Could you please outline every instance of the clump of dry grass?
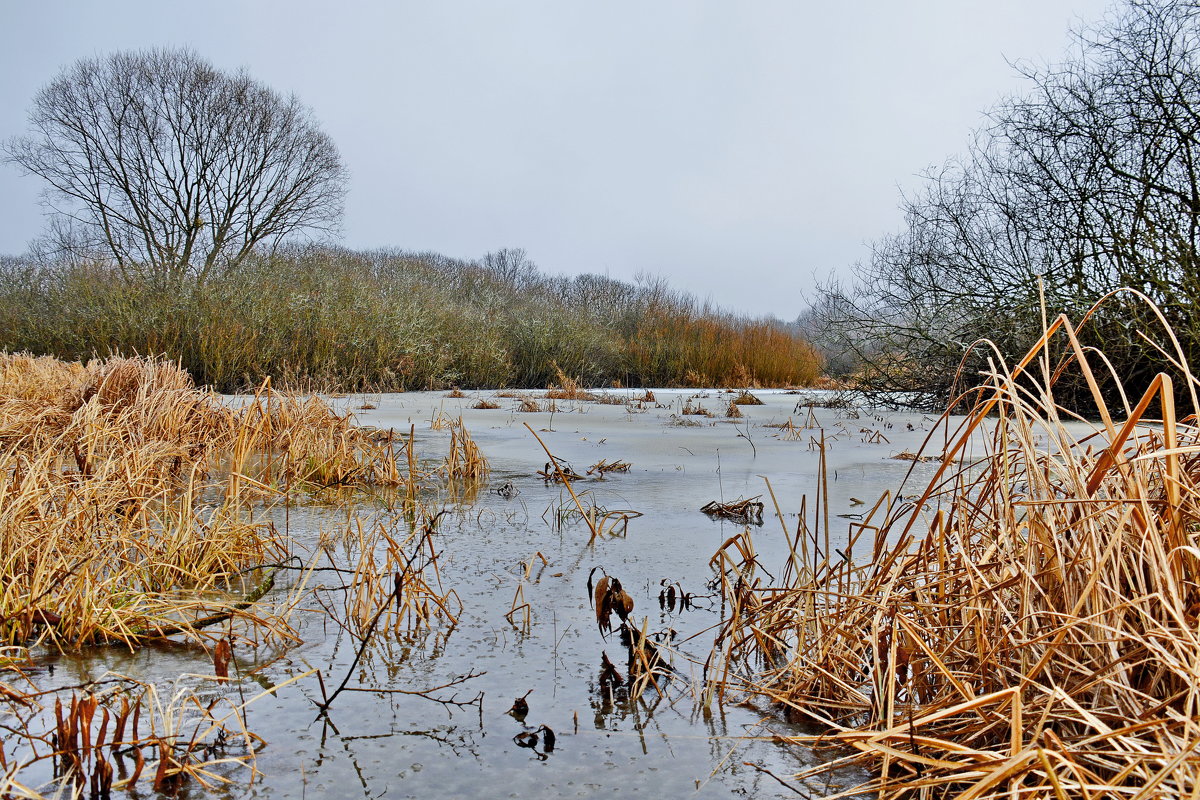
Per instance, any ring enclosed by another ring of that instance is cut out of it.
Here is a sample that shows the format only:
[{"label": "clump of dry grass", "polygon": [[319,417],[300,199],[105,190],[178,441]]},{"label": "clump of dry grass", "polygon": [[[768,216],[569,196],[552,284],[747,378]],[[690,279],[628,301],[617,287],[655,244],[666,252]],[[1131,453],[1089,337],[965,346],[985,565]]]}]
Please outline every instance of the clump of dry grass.
[{"label": "clump of dry grass", "polygon": [[607,393],[603,393],[594,397],[595,401],[602,405],[627,405],[631,403],[630,398],[622,395],[616,395]]},{"label": "clump of dry grass", "polygon": [[631,467],[631,463],[619,460],[610,462],[605,459],[601,459],[600,461],[593,465],[587,470],[587,475],[596,474],[602,477],[611,472],[615,472],[628,473]]},{"label": "clump of dry grass", "polygon": [[[81,365],[18,354],[0,354],[0,643],[21,644],[37,636],[50,647],[71,648],[99,641],[135,641],[176,633],[193,634],[199,623],[233,613],[246,588],[236,576],[249,568],[279,560],[288,544],[252,500],[279,498],[300,487],[399,485],[402,481],[391,435],[373,436],[317,399],[300,400],[263,389],[239,409],[224,404],[216,395],[195,388],[189,376],[172,362],[116,357]],[[269,575],[253,585],[251,596],[269,585]]]},{"label": "clump of dry grass", "polygon": [[747,390],[741,390],[732,401],[733,404],[740,405],[765,405],[762,400]]},{"label": "clump of dry grass", "polygon": [[760,500],[761,495],[746,499],[741,499],[727,503],[716,501],[711,501],[703,506],[700,511],[710,516],[748,524],[761,524],[764,505]]},{"label": "clump of dry grass", "polygon": [[456,482],[478,483],[485,480],[490,470],[488,461],[470,435],[461,417],[451,427],[451,440],[449,450],[442,468],[447,481]]},{"label": "clump of dry grass", "polygon": [[551,365],[557,378],[547,387],[546,398],[553,400],[578,400],[585,401],[596,400],[595,396],[581,388],[578,380],[569,376],[561,369],[557,363],[552,361]]},{"label": "clump of dry grass", "polygon": [[480,398],[471,407],[478,410],[494,410],[500,408],[500,404],[494,401]]},{"label": "clump of dry grass", "polygon": [[[1137,401],[1115,411],[1103,407],[1093,370],[1104,361],[1081,347],[1069,322],[1060,317],[1031,352],[1011,370],[997,369],[978,392],[973,412],[947,440],[940,467],[915,504],[879,503],[840,551],[830,547],[827,516],[797,529],[781,586],[764,587],[748,536],[733,537],[717,556],[731,613],[713,656],[729,685],[738,666],[766,668],[746,687],[831,730],[824,741],[849,746],[856,754],[832,766],[856,760],[873,766],[876,777],[860,789],[884,798],[933,797],[1112,798],[1193,796],[1200,772],[1200,445],[1194,377],[1181,367],[1192,407],[1186,417],[1175,412],[1176,385],[1161,374]],[[1077,370],[1095,391],[1099,421],[1091,434],[1077,436],[1065,423],[1078,420],[1054,402],[1054,383],[1067,369]],[[973,464],[957,467],[955,458],[980,441],[985,455]],[[866,553],[858,540],[873,536]],[[1050,354],[1066,350],[1061,363]]]}]

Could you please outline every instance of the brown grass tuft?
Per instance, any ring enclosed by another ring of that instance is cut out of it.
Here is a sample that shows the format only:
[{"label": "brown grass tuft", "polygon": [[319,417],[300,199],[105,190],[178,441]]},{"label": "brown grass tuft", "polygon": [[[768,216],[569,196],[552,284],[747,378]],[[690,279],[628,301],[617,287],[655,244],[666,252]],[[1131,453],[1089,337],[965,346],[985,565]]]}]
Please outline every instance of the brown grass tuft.
[{"label": "brown grass tuft", "polygon": [[551,365],[556,375],[556,382],[547,387],[546,398],[553,400],[578,400],[587,401],[596,399],[594,395],[583,390],[580,386],[579,381],[566,375],[556,362],[551,361]]},{"label": "brown grass tuft", "polygon": [[47,646],[64,649],[99,641],[133,642],[171,632],[189,633],[195,620],[219,614],[250,589],[234,576],[250,567],[279,560],[286,544],[265,514],[255,514],[256,501],[279,499],[295,488],[342,486],[399,486],[406,481],[396,467],[396,454],[405,444],[358,428],[349,415],[337,414],[322,400],[287,397],[265,388],[239,407],[224,404],[218,396],[196,389],[188,375],[171,362],[117,357],[82,365],[17,354],[0,354],[0,643],[23,644],[39,637]]},{"label": "brown grass tuft", "polygon": [[764,404],[762,400],[747,390],[741,390],[738,394],[731,402],[738,405],[749,405],[756,406]]}]

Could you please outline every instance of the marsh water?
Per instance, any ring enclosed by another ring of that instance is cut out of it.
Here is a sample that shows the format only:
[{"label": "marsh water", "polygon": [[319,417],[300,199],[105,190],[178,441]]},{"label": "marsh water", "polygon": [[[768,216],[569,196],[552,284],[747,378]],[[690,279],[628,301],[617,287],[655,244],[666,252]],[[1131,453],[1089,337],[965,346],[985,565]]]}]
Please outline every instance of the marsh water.
[{"label": "marsh water", "polygon": [[[246,698],[319,667],[329,687],[347,677],[349,687],[320,715],[321,688],[310,674],[249,705],[246,726],[264,740],[255,762],[256,776],[243,768],[215,769],[235,782],[207,790],[193,781],[182,790],[187,796],[399,798],[550,797],[796,797],[769,773],[816,798],[845,788],[863,777],[850,772],[799,782],[789,777],[839,753],[789,744],[778,738],[818,732],[786,721],[773,709],[747,702],[705,702],[704,666],[722,609],[709,560],[725,541],[747,526],[709,518],[698,510],[707,502],[764,496],[763,524],[749,526],[760,560],[769,571],[783,564],[787,544],[763,476],[769,479],[789,530],[795,528],[803,497],[815,498],[824,448],[833,546],[843,546],[847,529],[885,490],[915,490],[936,467],[894,457],[919,448],[935,420],[916,414],[819,407],[821,393],[755,392],[765,404],[741,407],[742,419],[725,418],[731,394],[656,389],[654,402],[622,404],[556,400],[552,411],[520,412],[518,399],[479,391],[457,399],[438,392],[334,398],[366,425],[414,433],[421,458],[435,459],[447,449],[450,433],[433,424],[440,416],[460,417],[490,463],[490,478],[473,493],[428,491],[421,501],[440,516],[434,535],[442,584],[454,590],[463,610],[456,625],[435,624],[414,635],[380,630],[351,672],[359,641],[309,602],[291,617],[300,643],[277,639],[235,646],[236,678],[227,687],[211,687],[212,662],[200,647],[169,645],[40,660],[40,683],[67,685],[113,673]],[[625,672],[625,650],[615,636],[602,637],[588,599],[587,579],[596,567],[619,579],[635,602],[631,620],[668,642],[671,677],[633,699],[600,680],[603,657]],[[549,459],[529,427],[558,458],[582,473],[601,460],[629,462],[630,470],[573,482],[588,504],[640,512],[620,535],[606,535],[591,543],[586,523],[560,511],[574,507],[564,488],[537,475]],[[341,575],[281,573],[268,600],[310,595],[335,604]],[[281,522],[300,547],[312,547],[320,530],[345,519],[344,510],[293,506]],[[544,726],[556,732],[554,747],[523,747],[513,738]],[[671,583],[692,597],[690,608],[660,604],[659,595]],[[523,720],[507,712],[524,695],[530,708]],[[519,588],[529,611],[507,617]],[[479,398],[493,399],[498,409],[472,409]],[[400,512],[364,507],[364,513],[396,517]],[[681,413],[688,404],[713,416]],[[614,390],[610,398],[642,395]],[[396,692],[431,690],[426,696]]]}]

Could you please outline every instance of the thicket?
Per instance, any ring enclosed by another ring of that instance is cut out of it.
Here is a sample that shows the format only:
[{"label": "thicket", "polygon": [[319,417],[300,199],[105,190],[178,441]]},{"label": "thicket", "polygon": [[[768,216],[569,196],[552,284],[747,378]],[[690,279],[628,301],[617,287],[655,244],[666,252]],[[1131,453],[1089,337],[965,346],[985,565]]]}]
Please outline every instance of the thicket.
[{"label": "thicket", "polygon": [[565,277],[544,275],[520,251],[506,250],[469,263],[429,253],[365,252],[314,246],[254,255],[236,268],[199,282],[125,275],[95,259],[58,262],[8,258],[0,262],[0,350],[33,352],[73,360],[114,353],[160,355],[177,361],[201,383],[225,391],[245,390],[271,375],[280,386],[350,391],[547,385],[557,377],[556,366],[585,385],[804,385],[818,378],[821,360],[795,329],[772,319],[754,320],[733,316],[653,278],[627,283],[595,275]]},{"label": "thicket", "polygon": [[[1144,294],[1163,312],[1193,362],[1200,356],[1200,316],[1195,299],[1200,293],[1200,9],[1193,2],[1127,2],[1100,25],[1075,32],[1073,51],[1059,64],[1018,66],[1028,83],[1028,92],[997,105],[965,154],[928,175],[924,189],[902,202],[906,222],[899,233],[876,243],[872,256],[844,285],[829,285],[801,323],[824,337],[834,367],[855,375],[866,389],[917,393],[908,397],[936,406],[951,398],[960,364],[969,383],[988,370],[988,360],[1019,357],[1042,330],[1043,320],[1062,313],[1079,320],[1106,294],[1124,288]],[[1110,366],[1098,374],[1106,401],[1119,402],[1120,384],[1140,393],[1169,361],[1148,338],[1158,340],[1162,324],[1130,290],[1102,305],[1080,332],[1084,346],[1104,349]],[[1088,400],[1087,383],[1077,374],[1062,379],[1055,389],[1064,404]]]}]

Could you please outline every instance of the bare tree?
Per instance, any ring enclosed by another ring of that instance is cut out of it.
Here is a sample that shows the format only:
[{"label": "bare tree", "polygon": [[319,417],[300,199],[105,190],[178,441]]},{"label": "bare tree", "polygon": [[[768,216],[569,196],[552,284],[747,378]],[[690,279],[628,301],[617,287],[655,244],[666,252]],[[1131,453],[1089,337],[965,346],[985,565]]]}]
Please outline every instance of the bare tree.
[{"label": "bare tree", "polygon": [[[1076,32],[1074,51],[1060,64],[1022,67],[1029,91],[994,108],[991,125],[978,133],[965,154],[930,175],[923,190],[904,200],[905,224],[899,234],[877,241],[871,259],[856,270],[856,286],[828,286],[821,317],[843,349],[853,352],[867,387],[943,402],[952,393],[960,364],[968,381],[987,364],[992,351],[1008,357],[1023,353],[1041,331],[1043,295],[1049,316],[1064,312],[1077,321],[1096,300],[1119,287],[1135,288],[1158,303],[1194,362],[1200,353],[1200,197],[1200,5],[1193,0],[1130,0],[1100,25]],[[1125,294],[1106,304],[1081,334],[1085,345],[1102,347],[1128,389],[1135,393],[1166,364],[1142,333],[1156,331],[1159,324],[1144,305]],[[1089,387],[1076,376],[1059,382],[1060,399],[1074,390],[1085,403]],[[1115,381],[1101,381],[1116,401]]]},{"label": "bare tree", "polygon": [[84,248],[109,254],[124,274],[160,279],[192,278],[201,283],[213,273],[238,266],[257,247],[272,247],[301,231],[329,232],[341,218],[346,176],[337,148],[295,96],[283,96],[240,72],[224,74],[190,50],[164,49],[120,53],[76,62],[40,91],[29,114],[31,132],[4,145],[7,160],[46,180],[45,203],[58,215],[56,241],[72,249]]}]

